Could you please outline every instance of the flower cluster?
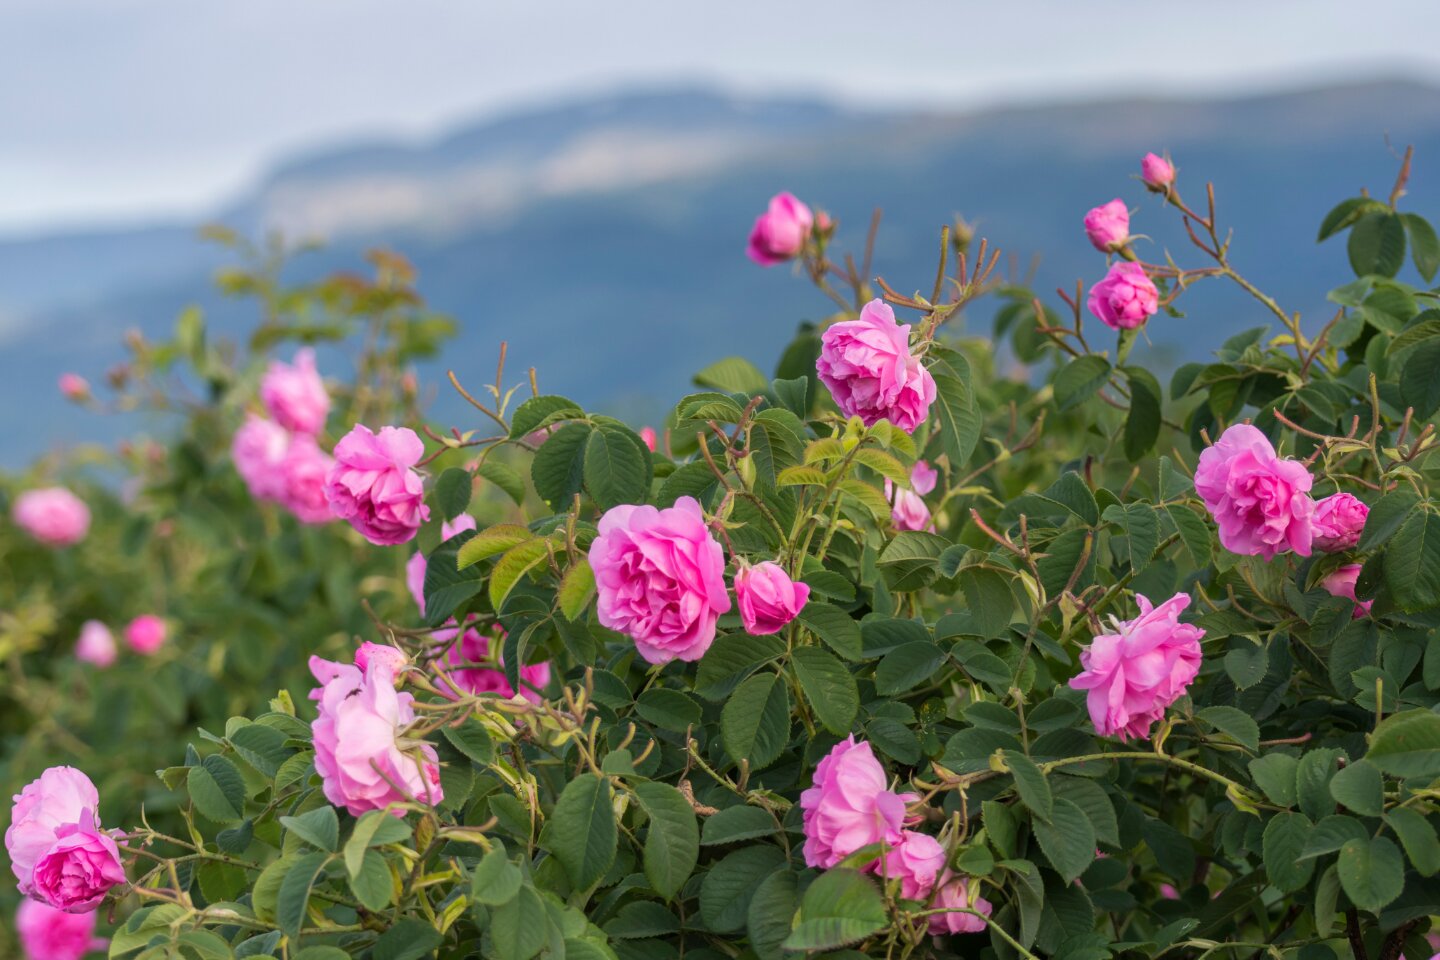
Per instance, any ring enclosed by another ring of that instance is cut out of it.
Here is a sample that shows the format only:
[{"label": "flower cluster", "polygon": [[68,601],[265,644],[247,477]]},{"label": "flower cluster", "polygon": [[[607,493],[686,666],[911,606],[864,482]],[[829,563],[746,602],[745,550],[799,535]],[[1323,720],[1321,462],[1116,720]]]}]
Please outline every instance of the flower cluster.
[{"label": "flower cluster", "polygon": [[332,518],[325,496],[325,479],[332,465],[332,458],[321,448],[316,438],[323,430],[331,402],[315,365],[313,350],[305,348],[298,351],[293,365],[274,360],[262,379],[260,395],[270,419],[251,412],[232,440],[231,453],[233,462],[254,499],[280,503],[302,523],[311,525],[328,523]]}]

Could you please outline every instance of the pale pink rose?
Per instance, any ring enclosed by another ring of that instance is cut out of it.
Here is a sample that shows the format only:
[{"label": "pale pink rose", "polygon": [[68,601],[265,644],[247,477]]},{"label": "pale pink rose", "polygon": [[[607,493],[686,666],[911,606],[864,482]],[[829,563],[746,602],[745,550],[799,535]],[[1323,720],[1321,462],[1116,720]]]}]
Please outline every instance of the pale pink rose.
[{"label": "pale pink rose", "polygon": [[1084,218],[1084,228],[1091,243],[1101,252],[1112,253],[1124,247],[1129,239],[1129,230],[1130,222],[1128,209],[1123,201],[1117,198],[1105,204],[1096,207],[1087,212]]},{"label": "pale pink rose", "polygon": [[717,618],[732,606],[724,582],[725,555],[709,530],[698,501],[688,496],[679,498],[672,507],[661,510],[651,506],[618,505],[602,515],[588,557],[596,578],[598,620],[604,626],[632,637],[641,656],[652,665],[677,659],[688,662],[700,659],[714,640]]},{"label": "pale pink rose", "polygon": [[154,654],[164,645],[167,637],[167,627],[164,620],[155,615],[145,614],[135,618],[125,628],[124,637],[127,644],[134,652],[144,655]]},{"label": "pale pink rose", "polygon": [[98,790],[84,773],[69,766],[50,767],[15,796],[5,843],[20,893],[68,912],[80,912],[95,906],[112,886],[125,881],[116,844],[104,834],[98,817]]},{"label": "pale pink rose", "polygon": [[281,468],[290,443],[290,435],[284,428],[272,421],[251,413],[233,438],[231,449],[232,460],[253,498],[264,501],[281,501],[285,494],[285,481]]},{"label": "pale pink rose", "polygon": [[48,546],[68,546],[83,540],[88,532],[91,518],[89,509],[83,501],[67,489],[60,487],[52,487],[25,491],[16,498],[12,511],[13,521],[36,540]]},{"label": "pale pink rose", "polygon": [[76,913],[92,911],[113,887],[126,881],[118,847],[114,839],[90,824],[64,824],[57,829],[55,842],[36,860],[32,877],[32,896],[63,911]]},{"label": "pale pink rose", "polygon": [[739,611],[746,632],[752,635],[774,634],[791,622],[807,602],[810,592],[809,584],[792,581],[783,568],[773,561],[765,561],[755,566],[743,565],[733,579]]},{"label": "pale pink rose", "polygon": [[1087,690],[1087,706],[1096,731],[1103,736],[1117,736],[1122,740],[1148,738],[1151,726],[1163,716],[1164,710],[1179,698],[1198,674],[1202,658],[1200,643],[1205,631],[1195,626],[1178,622],[1178,617],[1190,604],[1190,596],[1180,593],[1155,608],[1146,597],[1136,594],[1140,615],[1131,621],[1111,620],[1116,633],[1096,635],[1091,645],[1080,652],[1082,672],[1068,682],[1072,688]]},{"label": "pale pink rose", "polygon": [[16,932],[27,960],[79,960],[91,951],[105,951],[107,940],[94,936],[98,912],[66,912],[32,899],[24,899],[18,907],[15,919]]},{"label": "pale pink rose", "polygon": [[[503,658],[498,654],[491,656],[491,638],[472,628],[464,631],[463,636],[447,653],[445,673],[460,689],[452,692],[458,695],[495,693],[505,698],[513,698],[517,693],[509,683],[503,668]],[[551,666],[547,660],[539,663],[522,665],[519,672],[522,696],[533,703],[540,703],[543,698],[541,692],[550,682]]]},{"label": "pale pink rose", "polygon": [[1312,479],[1304,464],[1294,460],[1278,458],[1268,438],[1258,429],[1245,423],[1230,426],[1214,445],[1200,453],[1194,480],[1196,490],[1217,524],[1220,543],[1234,554],[1262,556],[1268,560],[1283,551],[1293,551],[1302,556],[1311,555],[1314,504],[1309,495]]},{"label": "pale pink rose", "polygon": [[927,495],[934,490],[938,479],[938,471],[926,461],[918,460],[912,468],[910,475],[911,488],[918,494],[922,496]]},{"label": "pale pink rose", "polygon": [[847,416],[858,416],[869,427],[883,418],[910,434],[923,422],[936,395],[936,386],[931,374],[909,350],[909,325],[896,324],[892,308],[877,298],[864,306],[857,320],[835,323],[822,333],[822,347],[816,366],[819,379],[826,385],[840,410]]},{"label": "pale pink rose", "polygon": [[655,430],[649,426],[645,426],[639,431],[639,435],[646,446],[651,452],[655,452],[657,448],[657,435]]},{"label": "pale pink rose", "polygon": [[370,542],[377,545],[396,545],[413,539],[419,528],[429,517],[429,508],[424,504],[423,477],[412,468],[424,455],[424,442],[409,428],[382,427],[378,435],[363,425],[357,425],[334,447],[335,462],[326,479],[326,495],[334,515],[348,522]]},{"label": "pale pink rose", "polygon": [[312,436],[297,433],[291,440],[280,466],[280,475],[283,488],[281,502],[302,524],[313,525],[328,523],[335,519],[326,496],[326,480],[334,460],[320,448]]},{"label": "pale pink rose", "polygon": [[366,641],[357,648],[354,658],[354,665],[364,673],[386,674],[393,680],[401,675],[409,662],[409,657],[395,646]]},{"label": "pale pink rose", "polygon": [[[427,562],[423,553],[417,551],[406,563],[406,580],[407,586],[419,609],[421,616],[425,614],[424,589],[424,582],[427,569]],[[442,526],[441,541],[449,540],[461,531],[474,530],[478,527],[475,518],[468,514],[460,514],[452,521],[443,521]]]},{"label": "pale pink rose", "polygon": [[1172,163],[1167,159],[1152,152],[1147,154],[1142,158],[1141,169],[1142,180],[1149,189],[1155,192],[1167,192],[1175,180],[1175,170]]},{"label": "pale pink rose", "polygon": [[1321,586],[1333,596],[1345,598],[1355,602],[1352,618],[1361,618],[1369,613],[1374,601],[1360,601],[1356,594],[1356,584],[1362,568],[1361,564],[1347,564],[1336,569],[1322,579]]},{"label": "pale pink rose", "polygon": [[370,670],[311,657],[309,669],[322,686],[312,691],[309,697],[317,702],[318,716],[311,726],[315,750],[315,763],[327,799],[357,817],[370,810],[385,809],[389,804],[412,801],[433,805],[443,799],[437,755],[429,743],[404,752],[396,739],[415,719],[412,696],[395,689],[393,673],[388,669],[377,669],[378,658],[369,658]]},{"label": "pale pink rose", "polygon": [[941,876],[938,887],[929,909],[942,909],[956,912],[934,914],[929,919],[929,932],[936,936],[948,934],[973,933],[985,931],[987,924],[982,918],[960,910],[973,910],[988,917],[992,915],[993,905],[982,897],[977,897],[972,905],[969,900],[969,880],[964,876],[946,869]]},{"label": "pale pink rose", "polygon": [[800,253],[811,231],[814,220],[811,209],[787,191],[777,195],[770,200],[767,211],[756,219],[747,248],[747,255],[757,264],[769,266],[791,259]]},{"label": "pale pink rose", "polygon": [[1325,552],[1338,552],[1355,547],[1358,543],[1369,513],[1367,505],[1349,493],[1338,493],[1315,502],[1312,519],[1313,533],[1312,547]]},{"label": "pale pink rose", "polygon": [[117,658],[117,645],[112,633],[106,625],[99,621],[89,620],[82,625],[76,644],[75,655],[78,660],[100,668],[107,668],[113,664]]},{"label": "pale pink rose", "polygon": [[303,348],[297,351],[293,365],[272,361],[260,384],[260,398],[274,420],[287,429],[299,434],[315,436],[323,430],[330,407],[330,399],[316,368],[313,349]]},{"label": "pale pink rose", "polygon": [[891,515],[893,524],[898,531],[933,531],[934,526],[931,512],[921,496],[914,491],[895,487],[887,478],[884,482],[885,497],[892,503]]},{"label": "pale pink rose", "polygon": [[940,871],[945,867],[946,859],[945,851],[935,838],[920,832],[907,830],[902,832],[899,841],[890,847],[883,858],[872,865],[871,870],[889,880],[899,879],[901,897],[911,900],[925,901],[930,895]]},{"label": "pale pink rose", "polygon": [[77,374],[68,372],[61,375],[58,382],[59,390],[66,398],[77,402],[86,400],[90,395],[91,389],[87,380]]},{"label": "pale pink rose", "polygon": [[1089,294],[1087,304],[1091,313],[1112,329],[1132,329],[1142,326],[1158,309],[1158,290],[1139,263],[1119,262],[1111,266],[1105,278],[1093,285]]},{"label": "pale pink rose", "polygon": [[805,838],[804,853],[806,865],[828,869],[862,847],[881,842],[899,844],[906,814],[906,804],[920,799],[916,794],[898,794],[888,789],[886,777],[868,742],[857,742],[852,735],[839,743],[817,765],[811,786],[801,794]]}]

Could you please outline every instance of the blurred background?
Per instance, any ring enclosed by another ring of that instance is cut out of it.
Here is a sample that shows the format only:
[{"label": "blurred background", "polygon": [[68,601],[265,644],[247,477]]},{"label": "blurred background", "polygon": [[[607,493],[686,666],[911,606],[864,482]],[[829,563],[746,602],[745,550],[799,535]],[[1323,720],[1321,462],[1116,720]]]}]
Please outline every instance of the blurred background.
[{"label": "blurred background", "polygon": [[[1119,195],[1130,205],[1144,258],[1196,264],[1177,221],[1133,179],[1144,151],[1170,152],[1192,203],[1216,180],[1220,222],[1237,232],[1231,256],[1243,272],[1318,327],[1331,315],[1324,294],[1346,272],[1343,243],[1314,244],[1321,215],[1361,187],[1388,194],[1406,145],[1417,148],[1408,209],[1440,214],[1440,4],[1432,0],[1281,0],[1160,4],[1051,0],[1004,3],[731,0],[719,5],[633,0],[618,4],[347,0],[199,4],[186,0],[3,0],[0,24],[0,466],[16,467],[51,445],[103,440],[136,427],[64,405],[54,384],[63,370],[102,382],[125,330],[168,331],[185,305],[202,305],[213,329],[248,330],[255,307],[221,298],[212,277],[232,255],[198,239],[197,226],[216,221],[256,239],[276,230],[292,241],[324,241],[286,267],[296,279],[362,265],[362,251],[384,245],[412,258],[429,303],[458,320],[459,338],[420,379],[436,395],[435,420],[472,425],[440,380],[445,366],[488,377],[500,339],[509,340],[512,370],[538,364],[541,388],[637,422],[659,416],[697,368],[738,349],[765,367],[801,321],[824,317],[828,303],[785,266],[761,270],[743,256],[747,230],[772,194],[786,189],[840,220],[839,245],[859,249],[874,206],[884,208],[875,269],[902,292],[929,286],[938,229],[958,214],[1008,254],[1007,268],[1042,291],[1099,279],[1105,268],[1080,229],[1084,211]],[[1258,304],[1217,285],[1186,297],[1186,318],[1158,317],[1136,358],[1162,368],[1195,355],[1186,329],[1204,324],[1204,342],[1266,321]],[[989,330],[988,307],[966,318],[972,332]],[[322,354],[322,369],[338,372],[346,357]]]}]

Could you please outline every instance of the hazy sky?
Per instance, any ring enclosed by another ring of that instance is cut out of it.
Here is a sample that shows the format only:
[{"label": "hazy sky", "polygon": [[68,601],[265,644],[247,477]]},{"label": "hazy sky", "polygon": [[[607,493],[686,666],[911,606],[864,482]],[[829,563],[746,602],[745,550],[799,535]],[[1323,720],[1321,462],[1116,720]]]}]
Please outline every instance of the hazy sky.
[{"label": "hazy sky", "polygon": [[348,136],[379,132],[422,137],[458,120],[491,114],[532,102],[670,80],[704,81],[752,93],[816,93],[855,102],[969,105],[1134,91],[1193,93],[1251,91],[1376,76],[1407,76],[1440,81],[1440,0],[1191,0],[1144,3],[1103,0],[823,0],[723,0],[514,0],[0,0],[0,232],[202,210],[240,189],[279,154]]}]

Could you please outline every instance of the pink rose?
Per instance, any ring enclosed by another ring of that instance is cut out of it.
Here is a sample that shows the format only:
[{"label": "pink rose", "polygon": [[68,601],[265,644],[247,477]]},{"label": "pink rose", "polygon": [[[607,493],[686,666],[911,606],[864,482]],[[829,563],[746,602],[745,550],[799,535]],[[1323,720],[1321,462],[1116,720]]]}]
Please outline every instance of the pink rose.
[{"label": "pink rose", "polygon": [[39,899],[66,912],[79,912],[94,906],[112,886],[125,881],[115,842],[100,832],[102,828],[98,816],[99,795],[92,781],[82,772],[69,766],[50,767],[14,797],[10,825],[5,834],[5,843],[20,894]]},{"label": "pink rose", "polygon": [[65,488],[52,487],[25,491],[17,497],[13,506],[12,517],[16,524],[36,540],[48,546],[68,546],[83,540],[88,532],[91,517],[89,509],[82,500]]},{"label": "pink rose", "polygon": [[767,212],[757,217],[749,239],[747,254],[754,262],[763,266],[769,266],[791,259],[800,253],[811,231],[814,219],[810,208],[786,191],[777,195],[770,200]]},{"label": "pink rose", "polygon": [[93,826],[81,823],[63,825],[57,829],[55,842],[36,861],[32,877],[33,886],[31,895],[65,912],[90,912],[101,902],[112,887],[124,883],[126,879],[117,844],[113,839]]},{"label": "pink rose", "polygon": [[655,430],[649,426],[645,426],[639,431],[639,435],[646,446],[651,452],[655,452],[657,448],[657,435]]},{"label": "pink rose", "polygon": [[58,384],[60,392],[68,399],[79,402],[87,399],[90,395],[90,386],[84,378],[74,373],[64,373],[59,378]]},{"label": "pink rose", "polygon": [[429,509],[424,502],[422,477],[412,468],[424,455],[424,446],[418,436],[408,428],[382,427],[378,435],[363,425],[357,425],[334,447],[335,462],[327,477],[325,491],[334,515],[348,522],[370,542],[377,545],[396,545],[413,539],[420,526],[429,518]]},{"label": "pink rose", "polygon": [[1254,426],[1239,423],[1228,428],[1215,444],[1200,454],[1195,475],[1195,488],[1217,524],[1220,543],[1234,554],[1259,555],[1268,560],[1280,552],[1292,550],[1302,556],[1311,555],[1314,505],[1308,494],[1313,481],[1305,465],[1295,460],[1278,458],[1268,438]]},{"label": "pink rose", "polygon": [[1136,594],[1140,615],[1131,621],[1111,620],[1117,633],[1096,635],[1092,644],[1080,652],[1082,672],[1068,682],[1073,689],[1088,690],[1087,703],[1096,732],[1104,736],[1118,735],[1121,740],[1148,738],[1152,724],[1163,716],[1164,710],[1178,699],[1198,674],[1202,658],[1200,641],[1205,631],[1192,625],[1179,623],[1178,617],[1191,603],[1188,595],[1180,593],[1155,608],[1146,597]]},{"label": "pink rose", "polygon": [[1367,505],[1349,493],[1338,493],[1315,502],[1312,519],[1313,535],[1312,546],[1325,552],[1338,552],[1355,547],[1358,543],[1369,513]]},{"label": "pink rose", "polygon": [[929,897],[940,871],[945,867],[946,859],[945,851],[935,838],[921,832],[907,830],[902,832],[901,837],[871,869],[890,880],[899,879],[901,896],[905,899],[923,901]]},{"label": "pink rose", "polygon": [[285,494],[285,479],[280,470],[290,443],[290,436],[284,428],[274,422],[253,414],[248,414],[245,423],[234,435],[231,448],[232,460],[253,498],[263,501],[268,500],[281,501]]},{"label": "pink rose", "polygon": [[933,530],[934,526],[931,513],[921,496],[913,491],[902,488],[895,488],[890,479],[885,479],[884,484],[885,495],[892,503],[892,522],[896,529],[902,531],[916,531]]},{"label": "pink rose", "polygon": [[1374,601],[1360,601],[1356,594],[1356,584],[1362,568],[1361,564],[1347,564],[1336,569],[1322,579],[1321,586],[1333,596],[1347,598],[1355,603],[1352,618],[1361,618],[1369,613]]},{"label": "pink rose", "polygon": [[1088,211],[1084,218],[1084,228],[1091,243],[1101,252],[1112,253],[1122,249],[1129,240],[1129,229],[1130,223],[1128,209],[1123,201],[1118,198]]},{"label": "pink rose", "polygon": [[[406,580],[407,586],[419,609],[421,616],[425,614],[424,589],[424,582],[427,569],[427,562],[423,553],[417,551],[406,563]],[[468,514],[460,514],[452,521],[443,521],[441,537],[442,542],[451,538],[461,531],[474,530],[478,527],[475,518]]]},{"label": "pink rose", "polygon": [[1111,266],[1105,278],[1092,286],[1087,303],[1091,313],[1112,329],[1132,329],[1142,326],[1158,309],[1158,290],[1140,265],[1132,262],[1118,262]]},{"label": "pink rose", "polygon": [[76,644],[75,655],[78,660],[100,668],[107,668],[113,664],[117,658],[117,645],[111,632],[105,624],[95,620],[89,620],[82,625]]},{"label": "pink rose", "polygon": [[822,334],[822,349],[816,364],[818,377],[826,385],[840,410],[847,416],[859,416],[868,427],[883,418],[910,434],[923,422],[936,395],[935,383],[930,373],[910,351],[909,342],[910,325],[896,324],[892,308],[877,298],[866,304],[857,320],[835,323]]},{"label": "pink rose", "polygon": [[1168,900],[1180,900],[1180,894],[1178,890],[1173,884],[1167,883],[1161,883],[1158,889],[1162,898]]},{"label": "pink rose", "polygon": [[297,351],[293,366],[273,360],[260,385],[260,399],[274,420],[283,427],[299,434],[314,436],[323,430],[330,406],[330,399],[316,369],[313,349],[303,348]]},{"label": "pink rose", "polygon": [[938,479],[938,472],[927,461],[917,460],[912,469],[910,475],[911,487],[918,494],[922,496],[927,495],[933,491]]},{"label": "pink rose", "polygon": [[328,523],[334,519],[326,494],[326,480],[334,460],[320,448],[312,436],[297,434],[291,440],[280,465],[280,477],[283,489],[280,501],[302,524],[313,525]]},{"label": "pink rose", "polygon": [[972,906],[969,899],[969,885],[966,877],[946,869],[941,876],[938,887],[929,909],[941,909],[953,912],[932,915],[929,919],[929,932],[936,935],[983,932],[986,928],[986,922],[980,917],[961,910],[971,910],[989,917],[993,910],[992,904],[978,895]]},{"label": "pink rose", "polygon": [[28,960],[80,960],[86,953],[106,950],[107,941],[95,936],[97,911],[73,913],[60,910],[35,900],[24,899],[18,907],[15,919],[16,933]]},{"label": "pink rose", "polygon": [[363,672],[388,675],[392,681],[400,676],[409,663],[409,658],[405,653],[394,646],[366,641],[358,647],[354,656],[354,665]]},{"label": "pink rose", "polygon": [[908,804],[920,798],[914,794],[898,794],[888,789],[886,777],[868,742],[857,742],[852,735],[837,744],[816,768],[812,786],[801,794],[805,838],[804,853],[807,865],[819,868],[832,867],[857,850],[875,843],[899,844]]},{"label": "pink rose", "polygon": [[164,620],[155,615],[145,614],[135,618],[125,628],[124,635],[126,643],[134,652],[144,655],[155,654],[164,644],[167,637],[167,628]]},{"label": "pink rose", "polygon": [[1175,178],[1175,169],[1169,160],[1152,152],[1145,155],[1142,160],[1141,169],[1141,177],[1147,188],[1155,192],[1167,193]]},{"label": "pink rose", "polygon": [[327,799],[357,817],[370,810],[384,809],[390,804],[412,801],[433,805],[443,799],[437,755],[432,745],[423,743],[417,748],[402,748],[398,741],[401,732],[415,720],[412,695],[396,691],[393,674],[383,658],[367,657],[368,670],[311,656],[309,669],[321,685],[309,694],[318,704],[318,716],[311,726],[315,750],[315,763]]},{"label": "pink rose", "polygon": [[630,635],[643,659],[654,665],[677,659],[688,662],[700,659],[713,642],[718,616],[731,608],[724,581],[725,558],[722,549],[710,533],[698,502],[689,496],[679,498],[673,507],[661,510],[651,506],[620,505],[607,510],[598,523],[599,536],[593,541],[588,556],[596,578],[598,620],[604,627]]},{"label": "pink rose", "polygon": [[[446,654],[446,673],[460,689],[454,692],[458,695],[495,693],[505,698],[513,698],[517,693],[509,683],[503,668],[503,659],[498,655],[491,657],[490,638],[472,628],[464,631],[463,636]],[[521,696],[533,703],[540,703],[543,698],[540,692],[550,682],[551,666],[548,661],[520,666]]]},{"label": "pink rose", "polygon": [[743,565],[734,578],[735,591],[742,622],[747,633],[754,635],[774,634],[794,619],[807,602],[810,592],[809,584],[793,581],[778,563],[766,561],[754,566]]}]

